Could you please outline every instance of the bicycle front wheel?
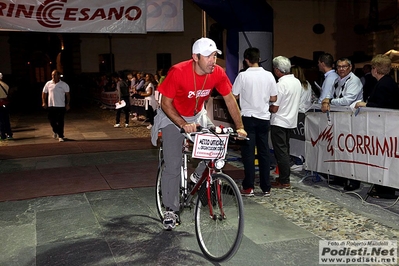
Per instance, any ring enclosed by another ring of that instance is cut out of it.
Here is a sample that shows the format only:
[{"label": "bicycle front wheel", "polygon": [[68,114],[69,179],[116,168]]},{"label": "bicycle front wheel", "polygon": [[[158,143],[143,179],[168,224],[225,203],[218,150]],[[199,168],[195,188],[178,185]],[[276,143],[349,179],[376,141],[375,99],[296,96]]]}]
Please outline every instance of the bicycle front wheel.
[{"label": "bicycle front wheel", "polygon": [[163,220],[163,219],[165,208],[163,204],[162,197],[162,191],[161,187],[162,175],[164,167],[164,162],[162,161],[158,169],[156,181],[155,192],[156,203],[157,211],[161,221]]},{"label": "bicycle front wheel", "polygon": [[243,204],[240,192],[236,184],[232,178],[222,173],[218,173],[211,176],[213,181],[210,187],[210,197],[205,183],[198,193],[197,203],[195,209],[195,225],[197,241],[204,255],[211,261],[220,262],[229,260],[237,251],[241,243],[244,227]]}]

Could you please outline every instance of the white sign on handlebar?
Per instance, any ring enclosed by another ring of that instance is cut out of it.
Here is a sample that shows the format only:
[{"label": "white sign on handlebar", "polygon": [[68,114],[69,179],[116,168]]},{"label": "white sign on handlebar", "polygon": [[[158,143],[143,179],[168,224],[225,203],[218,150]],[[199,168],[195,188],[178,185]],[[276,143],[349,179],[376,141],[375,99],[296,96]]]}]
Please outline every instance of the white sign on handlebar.
[{"label": "white sign on handlebar", "polygon": [[226,155],[229,137],[229,134],[220,134],[216,135],[212,134],[196,134],[193,147],[192,157],[200,159],[224,159]]}]

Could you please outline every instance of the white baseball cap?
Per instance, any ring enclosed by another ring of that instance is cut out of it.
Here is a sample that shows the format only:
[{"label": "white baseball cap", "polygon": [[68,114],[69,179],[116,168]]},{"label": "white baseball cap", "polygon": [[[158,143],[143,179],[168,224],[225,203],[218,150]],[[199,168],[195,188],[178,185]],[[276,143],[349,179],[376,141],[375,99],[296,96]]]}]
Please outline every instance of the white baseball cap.
[{"label": "white baseball cap", "polygon": [[222,54],[221,50],[217,49],[215,42],[211,39],[207,38],[200,38],[193,44],[192,51],[193,54],[200,54],[204,56],[208,56],[214,52],[216,51],[218,54]]}]

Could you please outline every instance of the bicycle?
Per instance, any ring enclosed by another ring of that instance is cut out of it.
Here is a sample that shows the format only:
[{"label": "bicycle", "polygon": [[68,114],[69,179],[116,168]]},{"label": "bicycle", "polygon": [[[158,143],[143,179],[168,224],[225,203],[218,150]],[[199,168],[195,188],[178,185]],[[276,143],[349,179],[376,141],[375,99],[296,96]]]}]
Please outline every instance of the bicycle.
[{"label": "bicycle", "polygon": [[[239,248],[242,239],[244,227],[243,204],[242,198],[238,187],[232,178],[221,171],[225,163],[224,158],[226,154],[229,136],[234,135],[233,132],[220,135],[209,129],[203,129],[199,132],[189,134],[185,134],[185,145],[182,146],[183,151],[181,171],[180,198],[180,215],[187,208],[194,208],[194,214],[196,238],[201,250],[207,259],[217,262],[226,261],[233,257]],[[198,150],[199,139],[214,139],[213,144],[219,144],[206,146],[212,150],[217,150],[210,156],[208,155],[201,159],[205,160],[207,166],[201,176],[197,183],[190,185],[188,181],[188,171],[187,167],[189,158],[198,158],[198,155],[194,156],[195,148]],[[162,203],[161,178],[164,165],[162,147],[162,141],[159,151],[159,165],[156,182],[156,203],[159,216],[162,222],[165,208]],[[188,140],[193,143],[193,153],[191,156],[187,143]],[[191,136],[195,136],[194,141]]]}]

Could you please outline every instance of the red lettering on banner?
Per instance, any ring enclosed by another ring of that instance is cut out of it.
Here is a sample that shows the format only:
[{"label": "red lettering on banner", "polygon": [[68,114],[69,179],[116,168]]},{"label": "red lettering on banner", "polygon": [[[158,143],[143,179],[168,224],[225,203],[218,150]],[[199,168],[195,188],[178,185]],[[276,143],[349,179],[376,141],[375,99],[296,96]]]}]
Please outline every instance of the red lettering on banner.
[{"label": "red lettering on banner", "polygon": [[4,16],[3,11],[4,10],[8,7],[7,6],[5,3],[1,3],[0,1],[0,16]]},{"label": "red lettering on banner", "polygon": [[[132,21],[137,20],[141,17],[142,13],[142,11],[139,7],[135,6],[132,6],[130,7],[126,10],[125,15],[127,19]],[[136,16],[130,16],[130,14],[133,10],[137,12]]]},{"label": "red lettering on banner", "polygon": [[39,6],[26,5],[20,4],[16,5],[11,3],[8,5],[5,3],[0,3],[0,16],[6,16],[8,17],[36,19],[41,26],[49,28],[57,28],[62,26],[62,20],[69,21],[107,20],[113,20],[111,19],[120,20],[124,18],[130,21],[139,20],[142,15],[142,11],[139,6],[117,7],[119,8],[112,7],[108,9],[100,8],[91,10],[90,8],[73,8],[75,7],[64,8],[64,4],[67,3],[67,0],[47,0]]},{"label": "red lettering on banner", "polygon": [[362,136],[358,135],[356,135],[356,139],[357,145],[356,144],[357,149],[357,153],[361,153],[364,154],[363,145],[363,140]]},{"label": "red lettering on banner", "polygon": [[79,12],[84,16],[78,19],[80,21],[85,21],[89,19],[90,17],[88,13],[89,11],[90,13],[90,9],[88,8],[84,8]]},{"label": "red lettering on banner", "polygon": [[94,13],[90,19],[90,20],[94,20],[97,16],[98,17],[101,19],[106,19],[105,11],[102,9],[97,9]]},{"label": "red lettering on banner", "polygon": [[[354,139],[353,135],[349,134],[345,139],[345,146],[347,150],[351,153],[354,151],[356,145],[355,144],[355,137]],[[351,139],[353,143],[353,146],[351,150],[349,147],[348,142],[348,138],[352,138]]]},{"label": "red lettering on banner", "polygon": [[16,12],[16,13],[15,17],[18,18],[23,14],[24,17],[27,18],[32,18],[32,16],[34,12],[34,6],[30,6],[28,11],[25,6],[19,6]]},{"label": "red lettering on banner", "polygon": [[343,149],[340,145],[340,138],[345,135],[341,133],[341,135],[340,133],[337,140],[337,144],[339,145],[337,145],[339,150],[342,152],[344,152],[344,147]]},{"label": "red lettering on banner", "polygon": [[327,147],[327,151],[331,153],[331,155],[334,155],[334,150],[331,144],[333,137],[332,126],[328,126],[330,127],[325,128],[325,130],[319,134],[318,138],[315,140],[311,139],[312,146],[315,146],[319,141],[323,140],[327,140],[328,144]]},{"label": "red lettering on banner", "polygon": [[113,15],[115,15],[115,17],[118,21],[119,20],[122,18],[123,14],[123,8],[120,8],[119,13],[116,8],[110,8],[109,12],[108,17],[107,19],[111,20]]},{"label": "red lettering on banner", "polygon": [[[365,154],[377,156],[385,156],[390,157],[399,158],[398,149],[398,137],[388,137],[381,139],[374,136],[358,135],[355,136],[351,134],[346,135],[342,133],[337,137],[337,143],[338,149],[342,152],[346,151],[350,153],[354,153]],[[312,139],[312,144],[314,143]]]},{"label": "red lettering on banner", "polygon": [[74,19],[72,17],[77,15],[78,9],[79,8],[68,8],[68,10],[67,8],[64,16],[64,19],[68,21],[73,21]]},{"label": "red lettering on banner", "polygon": [[7,17],[11,17],[15,6],[15,4],[10,4],[7,14]]},{"label": "red lettering on banner", "polygon": [[395,144],[394,145],[395,149],[394,156],[395,158],[399,158],[399,155],[397,154],[398,142],[396,137],[395,140]]},{"label": "red lettering on banner", "polygon": [[368,151],[368,154],[372,154],[372,153],[369,146],[370,146],[370,137],[368,136],[364,136],[364,145],[365,153],[366,155]]},{"label": "red lettering on banner", "polygon": [[381,155],[384,155],[385,151],[388,151],[386,152],[388,157],[389,157],[389,151],[388,153],[389,148],[387,144],[387,142],[385,138],[384,137],[383,143],[384,145],[382,146],[378,138],[377,137],[376,144],[377,144],[376,155],[379,155],[379,150],[381,151]]}]

